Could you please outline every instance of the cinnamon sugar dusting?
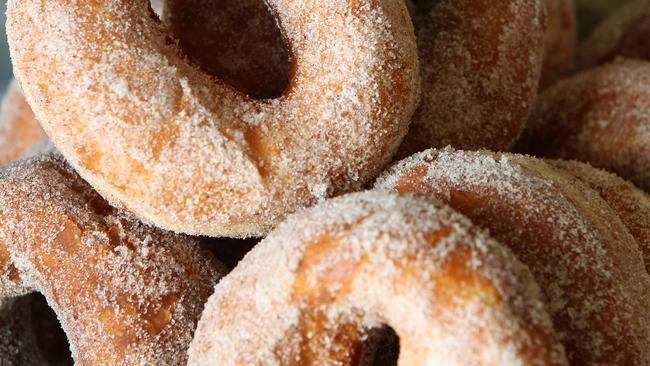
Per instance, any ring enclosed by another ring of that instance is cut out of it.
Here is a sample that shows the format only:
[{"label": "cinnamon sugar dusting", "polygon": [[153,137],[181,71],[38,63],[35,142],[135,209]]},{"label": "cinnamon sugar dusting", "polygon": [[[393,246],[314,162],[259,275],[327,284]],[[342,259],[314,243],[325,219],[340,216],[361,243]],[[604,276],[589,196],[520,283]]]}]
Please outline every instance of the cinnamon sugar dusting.
[{"label": "cinnamon sugar dusting", "polygon": [[115,364],[130,365],[157,364],[163,365],[181,365],[186,363],[186,352],[205,301],[212,292],[213,287],[225,270],[209,253],[201,249],[197,240],[151,228],[109,205],[69,167],[58,154],[50,154],[18,162],[0,169],[0,239],[19,275],[23,292],[8,293],[0,291],[5,299],[35,291],[43,293],[56,313],[68,337],[75,362],[80,365]]},{"label": "cinnamon sugar dusting", "polygon": [[400,364],[453,363],[473,365],[486,364],[528,364],[533,365],[566,364],[562,347],[556,341],[548,318],[531,275],[507,250],[471,225],[469,221],[446,207],[426,200],[381,193],[366,192],[337,198],[291,216],[248,254],[230,275],[222,280],[209,300],[190,349],[190,365],[213,364],[227,365],[250,364],[301,364],[310,360],[317,364],[348,363],[356,357],[359,345],[367,338],[369,329],[387,324],[393,327],[400,338]]},{"label": "cinnamon sugar dusting", "polygon": [[[255,101],[186,63],[175,44],[168,41],[164,26],[151,16],[147,1],[112,0],[93,4],[39,0],[13,0],[8,3],[8,32],[15,71],[36,114],[55,144],[86,180],[111,202],[162,228],[195,234],[247,236],[263,234],[292,211],[327,197],[360,188],[380,171],[400,144],[417,101],[418,65],[412,25],[404,1],[388,0],[309,2],[275,0],[268,3],[283,32],[295,66],[288,90],[279,99]],[[281,152],[259,160],[243,132],[251,130],[267,139]]]},{"label": "cinnamon sugar dusting", "polygon": [[594,168],[587,164],[574,161],[553,160],[548,163],[563,169],[588,185],[600,194],[600,195],[618,215],[636,240],[643,255],[646,269],[650,274],[650,196],[626,180],[606,171]]},{"label": "cinnamon sugar dusting", "polygon": [[619,59],[611,63],[592,69],[560,82],[539,96],[525,132],[519,144],[519,150],[549,158],[575,159],[615,173],[631,181],[646,191],[650,189],[650,112],[650,92],[647,87],[650,83],[650,64],[644,61],[625,59]]},{"label": "cinnamon sugar dusting", "polygon": [[542,63],[545,27],[544,2],[540,0],[444,0],[440,1],[425,1],[421,15],[416,17],[417,42],[421,67],[422,91],[422,101],[413,118],[409,133],[400,149],[401,158],[431,147],[443,147],[447,145],[467,149],[485,148],[499,150],[509,150],[522,130],[537,91]]},{"label": "cinnamon sugar dusting", "polygon": [[440,150],[428,150],[399,162],[377,179],[375,189],[413,193],[441,200],[468,216],[474,223],[490,231],[491,235],[510,247],[521,261],[528,265],[544,293],[547,306],[571,362],[579,364],[644,364],[650,362],[650,317],[647,311],[650,301],[650,278],[644,269],[641,254],[635,241],[615,212],[592,190],[571,176],[539,160],[521,155],[458,151],[448,148]]}]

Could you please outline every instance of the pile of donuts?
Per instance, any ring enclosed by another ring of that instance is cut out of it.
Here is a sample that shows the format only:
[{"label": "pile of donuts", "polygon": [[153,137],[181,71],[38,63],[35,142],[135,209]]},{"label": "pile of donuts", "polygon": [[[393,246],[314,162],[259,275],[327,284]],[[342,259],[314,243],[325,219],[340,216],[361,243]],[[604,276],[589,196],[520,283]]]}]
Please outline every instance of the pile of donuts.
[{"label": "pile of donuts", "polygon": [[[0,333],[0,365],[613,365],[650,365],[650,57],[650,0],[346,0],[157,0],[7,0],[7,33],[15,76],[0,109]],[[583,26],[599,23],[588,33]]]}]

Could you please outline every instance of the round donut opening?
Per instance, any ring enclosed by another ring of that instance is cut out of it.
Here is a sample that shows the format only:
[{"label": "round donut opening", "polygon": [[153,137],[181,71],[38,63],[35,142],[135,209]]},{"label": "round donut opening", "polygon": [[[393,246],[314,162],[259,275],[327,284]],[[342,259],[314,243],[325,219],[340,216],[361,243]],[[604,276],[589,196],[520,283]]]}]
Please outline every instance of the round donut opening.
[{"label": "round donut opening", "polygon": [[162,21],[169,29],[173,38],[177,40],[181,50],[192,64],[204,72],[221,80],[254,99],[271,99],[280,97],[288,87],[292,68],[290,54],[275,17],[264,0],[224,0],[209,2],[201,0],[166,0],[162,12]]},{"label": "round donut opening", "polygon": [[52,366],[70,366],[74,365],[67,337],[61,326],[55,313],[49,306],[44,296],[39,293],[29,294],[30,298],[33,330],[36,337],[37,345],[48,364]]},{"label": "round donut opening", "polygon": [[261,239],[242,239],[220,238],[206,238],[201,241],[204,245],[221,263],[225,264],[228,270],[232,270],[247,253],[254,248]]},{"label": "round donut opening", "polygon": [[393,328],[388,325],[384,325],[380,327],[370,329],[368,337],[366,342],[364,342],[361,360],[362,360],[361,365],[384,366],[396,366],[398,361],[400,348],[399,343],[399,337]]}]

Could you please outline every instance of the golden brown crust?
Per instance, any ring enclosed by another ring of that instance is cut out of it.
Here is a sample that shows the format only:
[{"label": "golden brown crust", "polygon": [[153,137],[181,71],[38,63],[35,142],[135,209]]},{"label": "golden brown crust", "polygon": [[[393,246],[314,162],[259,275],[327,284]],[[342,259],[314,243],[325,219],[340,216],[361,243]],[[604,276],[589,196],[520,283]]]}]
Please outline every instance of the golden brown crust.
[{"label": "golden brown crust", "polygon": [[563,169],[588,185],[600,194],[600,195],[618,215],[636,240],[643,255],[646,269],[650,274],[650,196],[626,180],[606,171],[594,168],[587,164],[575,161],[555,160],[549,160],[548,163]]},{"label": "golden brown crust", "polygon": [[431,147],[451,146],[467,149],[485,148],[497,150],[509,150],[521,132],[529,112],[538,87],[543,54],[545,24],[544,5],[540,0],[443,0],[434,2],[424,9],[426,15],[419,16],[416,22],[416,30],[422,82],[422,101],[413,118],[408,135],[400,148],[399,156],[403,157]]},{"label": "golden brown crust", "polygon": [[540,90],[544,90],[569,74],[574,68],[577,39],[577,29],[575,7],[574,1],[560,0],[545,0],[547,12],[548,24],[544,40],[544,55],[541,76],[539,86]]},{"label": "golden brown crust", "polygon": [[30,107],[25,100],[18,84],[15,80],[12,80],[0,106],[0,164],[5,164],[11,162],[20,158],[27,149],[42,138],[45,137],[45,133],[40,126]]},{"label": "golden brown crust", "polygon": [[337,198],[292,216],[252,250],[229,276],[222,280],[206,306],[190,349],[190,365],[303,365],[354,365],[362,339],[368,329],[387,324],[399,335],[399,364],[410,365],[441,364],[485,365],[566,365],[564,351],[555,338],[531,274],[502,246],[471,225],[468,220],[444,206],[426,200],[383,193],[365,192]]},{"label": "golden brown crust", "polygon": [[634,239],[612,209],[593,191],[572,176],[537,159],[518,155],[484,152],[467,152],[445,149],[426,151],[398,163],[377,180],[376,189],[418,194],[441,200],[468,216],[476,224],[486,229],[498,240],[509,246],[523,263],[529,266],[547,299],[547,306],[572,364],[641,365],[650,363],[650,317],[649,310],[650,278],[644,267],[641,253]]},{"label": "golden brown crust", "polygon": [[170,230],[196,234],[246,236],[263,234],[289,213],[323,198],[360,188],[387,164],[404,135],[418,100],[417,52],[410,19],[403,0],[367,0],[351,2],[296,2],[292,0],[273,0],[268,2],[279,21],[296,64],[289,87],[280,99],[259,101],[252,99],[186,63],[144,1],[111,0],[101,2],[82,0],[74,3],[37,0],[11,0],[8,4],[8,31],[15,72],[35,113],[54,142],[83,178],[114,204],[122,206],[148,222]]},{"label": "golden brown crust", "polygon": [[[55,311],[68,338],[73,356],[77,365],[100,365],[104,364],[135,365],[150,364],[185,365],[186,352],[205,301],[211,293],[214,285],[223,272],[221,265],[193,239],[152,229],[111,207],[74,173],[59,155],[46,155],[13,164],[0,170],[0,239],[17,273],[10,280],[19,283],[24,294],[34,291],[41,292]],[[15,298],[20,292],[0,288],[0,300]]]},{"label": "golden brown crust", "polygon": [[573,159],[589,163],[596,167],[611,171],[631,181],[646,191],[650,189],[650,91],[647,87],[650,83],[650,63],[642,61],[621,59],[612,63],[592,69],[560,82],[540,95],[518,147],[519,151],[550,158]]}]

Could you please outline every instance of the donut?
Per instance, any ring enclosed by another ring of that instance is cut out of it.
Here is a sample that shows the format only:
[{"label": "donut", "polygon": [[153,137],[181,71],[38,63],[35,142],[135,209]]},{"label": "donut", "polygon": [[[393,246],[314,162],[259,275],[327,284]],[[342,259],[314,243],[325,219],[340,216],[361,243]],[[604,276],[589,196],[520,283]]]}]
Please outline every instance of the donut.
[{"label": "donut", "polygon": [[571,174],[597,192],[619,216],[639,245],[643,255],[646,270],[650,273],[650,196],[629,182],[613,174],[600,169],[594,168],[588,164],[575,161],[555,160],[550,160],[546,162]]},{"label": "donut", "polygon": [[[193,239],[151,228],[110,206],[66,164],[60,155],[52,154],[18,162],[0,169],[0,303],[5,304],[35,291],[42,293],[58,317],[70,343],[72,355],[77,365],[186,365],[187,350],[204,304],[217,281],[225,271],[219,263]],[[12,309],[2,306],[0,314]]]},{"label": "donut", "polygon": [[563,80],[539,96],[527,127],[517,148],[519,151],[550,158],[572,159],[587,162],[596,167],[613,172],[629,180],[646,191],[650,190],[650,91],[646,88],[650,83],[650,63],[641,61],[623,59],[581,73],[571,78]]},{"label": "donut", "polygon": [[110,202],[163,229],[192,234],[241,237],[263,235],[289,213],[327,197],[363,187],[389,162],[406,132],[411,115],[417,105],[419,81],[415,39],[404,0],[364,0],[352,2],[298,2],[286,0],[269,0],[268,5],[277,18],[295,64],[287,90],[277,100],[254,100],[188,64],[144,1],[111,0],[100,2],[63,3],[39,0],[12,0],[8,2],[8,34],[15,72],[36,115],[55,145],[80,174]]},{"label": "donut", "polygon": [[165,0],[164,23],[168,25],[173,36],[178,39],[181,48],[195,64],[208,73],[218,77],[230,85],[256,99],[276,98],[282,95],[291,76],[291,65],[288,52],[274,18],[263,0],[222,0],[218,1],[194,0]]},{"label": "donut", "polygon": [[295,365],[352,365],[364,358],[364,340],[369,329],[389,325],[399,337],[399,365],[461,364],[466,365],[567,365],[562,347],[557,341],[537,287],[529,271],[503,246],[490,238],[466,219],[443,205],[412,197],[376,192],[365,192],[339,197],[291,216],[251,251],[234,270],[219,283],[206,305],[190,347],[188,365],[258,365],[262,364]]},{"label": "donut", "polygon": [[529,267],[545,295],[548,310],[572,365],[650,365],[650,277],[645,270],[638,245],[614,211],[592,190],[569,175],[539,160],[521,155],[492,153],[484,151],[467,152],[448,149],[428,150],[399,162],[378,178],[374,189],[391,192],[410,193],[441,200],[469,218],[475,224],[489,231],[495,239],[508,246],[521,261]]},{"label": "donut", "polygon": [[547,12],[548,25],[544,39],[544,52],[542,68],[539,86],[540,90],[545,90],[559,80],[567,76],[574,69],[574,60],[576,52],[577,36],[577,25],[576,20],[575,5],[573,1],[563,0],[545,0]]},{"label": "donut", "polygon": [[611,61],[618,57],[635,58],[650,61],[650,50],[647,46],[647,40],[650,35],[650,3],[646,0],[637,0],[627,4],[602,22],[581,45],[578,55],[578,64],[583,71]]},{"label": "donut", "polygon": [[33,144],[45,136],[45,134],[24,98],[17,82],[12,80],[4,97],[0,106],[0,164],[4,164],[16,160]]},{"label": "donut", "polygon": [[[423,89],[423,100],[413,120],[410,132],[400,150],[400,155],[408,155],[432,146],[451,145],[468,148],[486,147],[509,150],[521,131],[535,94],[542,60],[542,42],[545,47],[543,85],[549,85],[571,68],[575,49],[575,17],[572,4],[555,0],[547,0],[551,17],[551,28],[544,39],[541,1],[504,0],[497,3],[467,1],[461,3],[449,1],[419,1],[415,7],[412,1],[406,1],[416,25]],[[232,85],[254,97],[276,96],[287,84],[290,64],[274,22],[260,0],[210,2],[203,0],[186,1],[167,0],[165,21],[180,40],[181,48],[200,66],[214,75],[220,75]],[[512,32],[513,28],[527,30],[521,34]],[[529,57],[521,57],[522,50],[529,53]],[[496,27],[498,33],[485,32]],[[493,53],[503,49],[503,55]],[[477,26],[476,19],[484,19]],[[490,13],[482,14],[486,7]],[[487,43],[495,47],[483,47]],[[473,59],[467,60],[467,52]]]},{"label": "donut", "polygon": [[441,0],[417,5],[422,15],[416,17],[416,31],[422,83],[422,100],[413,117],[409,132],[401,146],[398,155],[404,157],[431,147],[443,147],[449,145],[465,149],[487,148],[493,150],[509,150],[521,133],[538,89],[543,55],[545,25],[544,4],[541,0]]}]

